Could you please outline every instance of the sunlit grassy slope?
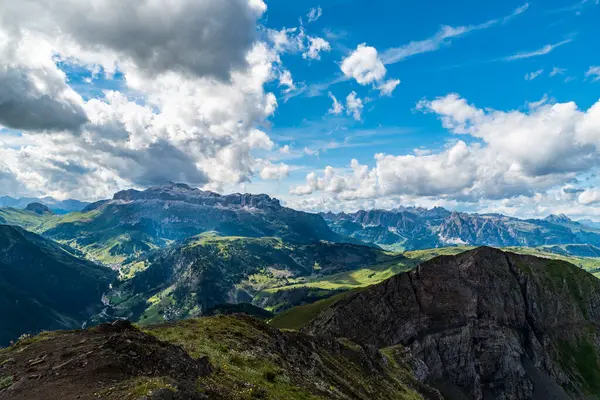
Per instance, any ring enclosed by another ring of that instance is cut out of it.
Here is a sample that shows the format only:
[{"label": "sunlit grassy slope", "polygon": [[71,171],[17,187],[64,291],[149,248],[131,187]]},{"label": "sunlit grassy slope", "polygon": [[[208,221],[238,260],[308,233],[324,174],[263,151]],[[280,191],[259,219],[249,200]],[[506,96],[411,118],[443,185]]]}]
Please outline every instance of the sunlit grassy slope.
[{"label": "sunlit grassy slope", "polygon": [[[398,273],[409,271],[421,263],[438,256],[445,255],[455,255],[474,248],[472,247],[450,247],[444,248],[407,252],[393,260],[353,271],[327,276],[309,278],[301,283],[296,283],[286,286],[267,289],[260,295],[273,295],[279,291],[296,289],[305,286],[317,290],[347,290],[347,291],[326,299],[310,304],[292,308],[281,313],[271,320],[270,324],[281,329],[299,329],[304,326],[321,311],[348,295],[363,288],[379,283]],[[527,248],[515,247],[503,249],[512,252],[568,262],[588,271],[600,278],[600,258],[592,258],[565,256],[551,253],[542,248]]]}]

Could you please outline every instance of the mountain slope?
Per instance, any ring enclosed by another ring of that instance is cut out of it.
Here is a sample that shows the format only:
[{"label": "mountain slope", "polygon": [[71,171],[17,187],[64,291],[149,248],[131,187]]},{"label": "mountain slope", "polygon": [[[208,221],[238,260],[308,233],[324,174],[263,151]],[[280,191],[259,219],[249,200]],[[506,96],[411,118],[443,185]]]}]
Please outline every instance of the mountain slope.
[{"label": "mountain slope", "polygon": [[62,329],[79,327],[89,316],[98,311],[102,294],[108,287],[114,276],[113,272],[108,269],[80,259],[69,253],[62,247],[46,239],[17,227],[0,224],[0,322],[0,345],[4,345],[24,333],[36,333],[43,329]]},{"label": "mountain slope", "polygon": [[51,238],[65,243],[87,254],[89,258],[109,264],[118,264],[127,259],[135,258],[150,251],[199,234],[212,231],[221,236],[278,237],[291,241],[306,243],[317,242],[321,240],[359,242],[351,238],[345,239],[331,230],[321,216],[302,212],[283,207],[277,200],[265,195],[234,194],[226,196],[191,188],[185,184],[171,184],[150,188],[144,191],[128,190],[116,193],[112,200],[95,203],[85,208],[82,212],[63,216],[34,216],[30,213],[13,209],[0,210],[0,216],[10,223],[19,225]]},{"label": "mountain slope", "polygon": [[600,246],[600,230],[571,220],[563,215],[552,215],[542,220],[523,220],[498,214],[474,214],[451,212],[439,207],[430,210],[410,207],[388,211],[382,210],[360,211],[353,214],[322,214],[332,229],[339,234],[353,237],[364,242],[400,250],[415,250],[453,245],[490,246],[500,247],[515,246],[536,247],[546,245],[577,244],[586,244]]},{"label": "mountain slope", "polygon": [[426,262],[410,273],[401,274],[380,284],[343,298],[319,314],[306,329],[309,333],[348,337],[357,342],[383,348],[400,345],[405,346],[426,364],[428,379],[442,391],[460,393],[480,399],[484,396],[491,399],[568,399],[566,392],[573,398],[600,397],[600,281],[575,266],[564,262],[519,255],[488,248],[481,248],[456,256],[444,256]]},{"label": "mountain slope", "polygon": [[169,399],[176,400],[241,400],[254,399],[277,400],[415,400],[420,399],[441,400],[439,393],[416,380],[407,363],[406,355],[400,352],[384,354],[342,339],[321,338],[290,332],[282,332],[246,316],[219,316],[150,327],[144,333],[124,321],[76,332],[49,332],[29,340],[21,341],[11,348],[0,350],[0,398],[7,399],[90,400],[100,398],[111,400]]},{"label": "mountain slope", "polygon": [[148,323],[198,316],[203,314],[209,309],[222,304],[252,302],[256,294],[265,288],[283,285],[290,281],[316,275],[328,275],[363,267],[374,263],[392,259],[390,255],[371,247],[323,242],[308,244],[284,241],[278,238],[255,238],[198,236],[154,253],[147,257],[125,266],[121,273],[121,282],[116,284],[108,297],[113,308],[107,311],[117,316]]},{"label": "mountain slope", "polygon": [[20,209],[25,209],[30,203],[39,203],[46,206],[55,213],[60,214],[65,214],[73,212],[80,212],[91,203],[89,203],[71,199],[67,200],[57,200],[51,197],[37,198],[15,198],[8,196],[0,196],[0,207],[8,207]]}]

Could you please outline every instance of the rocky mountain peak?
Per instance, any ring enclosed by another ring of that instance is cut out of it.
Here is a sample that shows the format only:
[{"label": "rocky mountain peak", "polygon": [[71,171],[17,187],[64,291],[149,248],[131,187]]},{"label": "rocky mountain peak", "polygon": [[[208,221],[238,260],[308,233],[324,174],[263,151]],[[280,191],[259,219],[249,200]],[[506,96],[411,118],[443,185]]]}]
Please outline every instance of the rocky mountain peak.
[{"label": "rocky mountain peak", "polygon": [[178,201],[195,204],[201,204],[209,206],[238,207],[255,207],[259,208],[270,207],[281,207],[279,200],[274,199],[267,195],[239,194],[222,195],[209,191],[203,191],[197,188],[193,188],[186,184],[170,182],[164,185],[151,187],[143,191],[132,189],[122,191],[115,194],[112,200],[121,201],[148,201],[152,200],[167,201]]},{"label": "rocky mountain peak", "polygon": [[[357,342],[383,348],[402,345],[426,365],[428,380],[441,382],[440,391],[459,393],[474,399],[554,399],[585,398],[583,393],[597,391],[596,373],[600,374],[600,333],[596,327],[600,322],[600,280],[573,265],[564,262],[506,253],[496,249],[484,247],[456,256],[443,256],[424,263],[415,271],[398,275],[385,282],[345,298],[319,314],[306,329],[311,333],[346,337]],[[590,363],[583,362],[579,354],[590,356]]]},{"label": "rocky mountain peak", "polygon": [[573,222],[569,217],[564,214],[560,213],[562,214],[552,214],[545,218],[545,221],[558,224],[567,223],[571,223]]}]

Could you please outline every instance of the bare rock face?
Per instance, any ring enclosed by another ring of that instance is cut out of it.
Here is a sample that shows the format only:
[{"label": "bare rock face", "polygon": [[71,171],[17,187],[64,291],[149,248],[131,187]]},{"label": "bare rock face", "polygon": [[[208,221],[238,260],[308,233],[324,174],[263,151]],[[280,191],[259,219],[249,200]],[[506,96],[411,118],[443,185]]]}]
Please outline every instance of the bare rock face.
[{"label": "bare rock face", "polygon": [[507,253],[489,248],[481,248],[453,257],[440,257],[423,264],[416,270],[396,277],[342,300],[316,317],[306,330],[311,333],[347,337],[359,343],[374,345],[380,349],[401,344],[427,365],[428,381],[451,398],[498,399],[557,399],[584,398],[591,394],[600,394],[600,364],[597,356],[600,352],[600,281],[569,263]]}]

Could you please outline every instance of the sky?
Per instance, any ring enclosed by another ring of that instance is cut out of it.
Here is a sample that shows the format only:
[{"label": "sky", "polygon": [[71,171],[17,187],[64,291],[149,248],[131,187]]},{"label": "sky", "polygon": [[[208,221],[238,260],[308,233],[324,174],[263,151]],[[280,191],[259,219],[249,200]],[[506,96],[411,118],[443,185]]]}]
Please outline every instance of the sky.
[{"label": "sky", "polygon": [[266,193],[295,208],[310,211],[348,211],[405,206],[442,207],[469,212],[498,212],[521,217],[541,217],[553,213],[600,220],[600,57],[596,43],[600,33],[598,0],[567,0],[482,2],[473,0],[412,2],[381,0],[224,0],[0,0],[0,194],[99,200],[125,188],[142,188],[174,181],[222,193],[241,192]]}]

